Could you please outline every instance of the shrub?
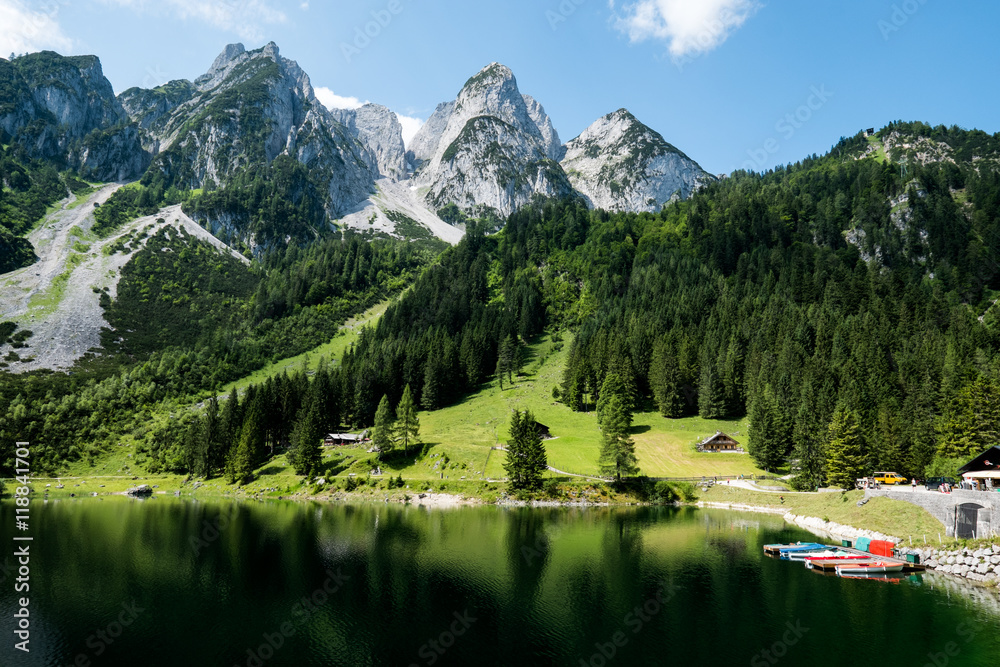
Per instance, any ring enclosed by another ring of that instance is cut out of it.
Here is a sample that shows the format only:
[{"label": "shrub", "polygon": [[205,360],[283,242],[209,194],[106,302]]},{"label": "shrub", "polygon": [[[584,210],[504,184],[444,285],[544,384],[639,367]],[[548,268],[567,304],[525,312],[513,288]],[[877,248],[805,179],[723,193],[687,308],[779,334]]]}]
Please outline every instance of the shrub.
[{"label": "shrub", "polygon": [[354,477],[348,477],[345,483],[345,490],[349,492],[354,491],[359,485],[358,480]]}]

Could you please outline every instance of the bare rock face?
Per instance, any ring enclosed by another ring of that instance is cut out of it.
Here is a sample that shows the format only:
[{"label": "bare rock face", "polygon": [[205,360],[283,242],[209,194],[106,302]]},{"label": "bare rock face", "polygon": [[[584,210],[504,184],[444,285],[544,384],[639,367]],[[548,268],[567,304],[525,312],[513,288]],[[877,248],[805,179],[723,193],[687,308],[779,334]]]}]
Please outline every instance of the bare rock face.
[{"label": "bare rock face", "polygon": [[394,165],[390,140],[374,129],[378,111],[364,117],[351,131],[316,99],[309,77],[295,62],[281,56],[278,47],[272,43],[252,52],[237,44],[227,46],[204,75],[187,85],[174,82],[151,92],[131,90],[123,94],[130,116],[147,128],[145,140],[157,153],[152,166],[170,176],[181,187],[225,186],[248,170],[270,165],[278,156],[287,155],[306,166],[314,180],[322,185],[327,197],[325,208],[330,217],[339,217],[374,192],[374,183],[380,172],[379,155],[359,140],[361,131],[377,133],[386,166]]},{"label": "bare rock face", "polygon": [[682,152],[664,140],[662,136],[641,123],[624,108],[601,118],[568,143],[561,164],[574,188],[586,197],[592,207],[615,211],[657,211],[673,199],[685,199],[701,186],[715,179]]},{"label": "bare rock face", "polygon": [[428,205],[438,209],[452,202],[463,210],[479,214],[490,213],[503,218],[538,196],[572,196],[573,191],[562,170],[552,156],[558,154],[558,136],[541,107],[530,98],[531,108],[518,89],[516,80],[510,69],[498,63],[493,63],[468,80],[453,103],[440,106],[415,139],[412,148],[413,157],[420,162],[416,178],[419,185],[425,188]]},{"label": "bare rock face", "polygon": [[333,116],[342,124],[374,155],[381,176],[394,180],[404,180],[407,176],[406,151],[402,135],[402,127],[395,113],[381,105],[368,103],[357,109],[351,110],[341,109],[332,111]]},{"label": "bare rock face", "polygon": [[540,103],[529,95],[523,95],[524,100],[529,116],[538,128],[542,136],[547,156],[554,161],[560,161],[564,155],[565,149],[551,120]]},{"label": "bare rock face", "polygon": [[10,61],[0,59],[0,82],[4,83],[5,97],[0,103],[0,131],[21,145],[34,157],[64,161],[70,166],[81,170],[88,177],[104,180],[114,180],[138,177],[149,163],[149,155],[142,147],[136,127],[132,126],[129,117],[115,96],[110,82],[104,77],[100,61],[96,56],[64,57],[49,50],[23,56]]},{"label": "bare rock face", "polygon": [[431,116],[419,130],[411,141],[407,155],[407,161],[417,169],[422,163],[430,160],[436,153],[442,137],[446,129],[454,108],[455,101],[439,104]]}]

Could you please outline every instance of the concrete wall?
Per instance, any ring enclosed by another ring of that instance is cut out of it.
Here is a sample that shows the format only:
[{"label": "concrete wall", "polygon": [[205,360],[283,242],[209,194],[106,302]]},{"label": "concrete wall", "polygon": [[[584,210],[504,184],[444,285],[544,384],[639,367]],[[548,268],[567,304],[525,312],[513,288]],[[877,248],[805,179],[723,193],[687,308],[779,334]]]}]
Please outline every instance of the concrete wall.
[{"label": "concrete wall", "polygon": [[917,490],[894,488],[884,488],[877,490],[867,489],[866,497],[886,497],[912,503],[925,509],[933,516],[940,521],[945,528],[947,536],[954,538],[959,507],[965,504],[975,505],[979,507],[975,532],[976,537],[989,537],[1000,534],[1000,493],[956,490],[946,494],[936,491],[927,491],[918,487]]}]

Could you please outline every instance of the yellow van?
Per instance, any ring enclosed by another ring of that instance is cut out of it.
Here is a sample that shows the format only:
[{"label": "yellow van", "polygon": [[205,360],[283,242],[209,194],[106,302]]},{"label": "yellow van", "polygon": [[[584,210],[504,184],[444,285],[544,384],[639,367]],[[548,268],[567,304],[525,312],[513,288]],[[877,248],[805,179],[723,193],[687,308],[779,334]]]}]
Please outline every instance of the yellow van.
[{"label": "yellow van", "polygon": [[906,484],[908,480],[895,472],[874,472],[874,478],[878,483],[886,485],[891,485]]}]

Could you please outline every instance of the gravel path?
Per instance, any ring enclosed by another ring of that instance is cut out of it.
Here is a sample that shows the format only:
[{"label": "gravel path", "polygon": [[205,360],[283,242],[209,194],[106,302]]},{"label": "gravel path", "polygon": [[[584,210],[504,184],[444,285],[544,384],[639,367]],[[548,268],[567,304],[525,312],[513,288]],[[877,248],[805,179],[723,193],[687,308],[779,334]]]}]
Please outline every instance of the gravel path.
[{"label": "gravel path", "polygon": [[[100,329],[109,327],[99,302],[99,291],[105,289],[114,299],[122,268],[148,239],[139,244],[132,242],[133,252],[104,255],[104,248],[136,230],[149,227],[148,237],[168,225],[181,228],[248,263],[246,259],[221,242],[182,213],[179,206],[165,208],[155,215],[133,221],[106,239],[96,240],[90,231],[95,221],[93,214],[95,204],[103,204],[122,184],[112,184],[99,189],[78,206],[70,210],[71,198],[61,202],[61,209],[48,217],[42,225],[28,236],[40,260],[31,266],[0,276],[0,320],[14,320],[21,329],[30,329],[33,333],[25,348],[15,350],[22,360],[10,362],[9,372],[19,373],[40,369],[67,370],[89,351],[100,347]],[[0,356],[10,352],[9,346],[2,346]],[[76,266],[68,264],[72,256]]]}]

